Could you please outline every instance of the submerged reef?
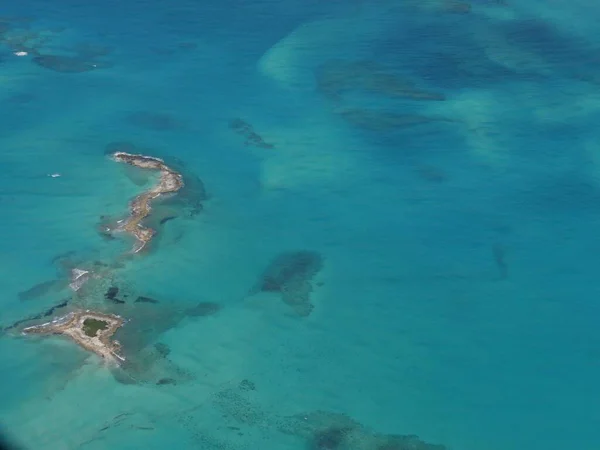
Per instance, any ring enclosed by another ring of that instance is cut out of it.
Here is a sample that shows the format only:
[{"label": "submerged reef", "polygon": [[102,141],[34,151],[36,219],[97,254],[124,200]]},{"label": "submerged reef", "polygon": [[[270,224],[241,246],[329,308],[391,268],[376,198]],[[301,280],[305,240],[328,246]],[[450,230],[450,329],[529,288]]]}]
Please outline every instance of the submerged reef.
[{"label": "submerged reef", "polygon": [[321,270],[323,266],[323,258],[319,253],[310,251],[293,251],[282,253],[275,257],[259,277],[258,283],[250,290],[250,296],[260,292],[273,292],[280,293],[282,301],[291,307],[296,314],[304,317],[310,315],[314,307],[309,299],[313,289],[312,280]]},{"label": "submerged reef", "polygon": [[137,111],[129,113],[126,117],[126,122],[130,125],[137,127],[154,131],[170,131],[179,129],[183,127],[182,123],[169,114],[146,111]]},{"label": "submerged reef", "polygon": [[[467,2],[459,0],[404,0],[404,3],[408,6],[421,11],[439,13],[462,14],[467,14],[471,12],[471,4]],[[496,0],[499,5],[504,0]]]},{"label": "submerged reef", "polygon": [[310,448],[316,450],[333,450],[341,448],[342,445],[347,437],[347,435],[353,428],[342,428],[333,426],[316,432],[313,437],[311,443]]},{"label": "submerged reef", "polygon": [[69,303],[69,299],[64,300],[40,313],[33,315],[24,319],[19,320],[10,325],[3,328],[1,332],[7,332],[16,328],[26,323],[40,320],[46,317],[50,317],[59,309],[65,308]]},{"label": "submerged reef", "polygon": [[37,284],[26,290],[19,292],[18,295],[19,300],[26,301],[38,298],[52,293],[59,292],[68,286],[68,281],[61,279],[57,279],[55,280],[50,280],[43,282]]},{"label": "submerged reef", "polygon": [[42,29],[36,30],[32,28],[30,20],[25,18],[2,18],[0,21],[0,44],[6,46],[11,52],[26,52],[32,55],[37,55],[43,46],[51,42],[54,36],[63,30],[54,30]]},{"label": "submerged reef", "polygon": [[0,19],[0,44],[7,47],[14,53],[18,53],[22,56],[31,56],[31,62],[43,68],[62,73],[80,73],[113,66],[111,64],[98,58],[104,57],[112,50],[103,46],[87,44],[80,44],[68,47],[61,46],[61,50],[68,54],[54,54],[49,52],[54,51],[55,45],[51,47],[52,41],[66,28],[43,29],[35,29],[30,20],[16,19]]},{"label": "submerged reef", "polygon": [[357,105],[349,105],[348,94],[356,94],[382,97],[389,100],[428,101],[441,101],[446,100],[444,94],[420,88],[411,80],[407,77],[400,76],[372,61],[348,61],[335,59],[327,61],[316,68],[315,74],[318,91],[335,105],[333,112],[350,124],[356,127],[375,132],[381,132],[439,121],[447,121],[447,119],[431,117],[416,113],[395,112],[387,105],[386,110],[370,108],[366,109]]},{"label": "submerged reef", "polygon": [[237,383],[233,381],[222,387],[211,396],[210,401],[175,416],[177,422],[189,431],[192,436],[203,440],[210,430],[204,426],[201,417],[205,417],[206,409],[217,410],[228,429],[238,429],[243,426],[251,428],[255,427],[261,430],[266,430],[270,433],[280,433],[296,439],[303,443],[306,450],[447,450],[444,445],[428,443],[415,435],[407,434],[384,434],[367,427],[348,415],[335,412],[319,410],[302,412],[291,415],[283,415],[269,411],[257,404],[254,390],[246,388],[248,379]]},{"label": "submerged reef", "polygon": [[[157,337],[180,324],[184,320],[194,320],[215,314],[222,308],[219,304],[208,302],[193,303],[183,306],[172,299],[158,300],[139,293],[137,287],[120,276],[119,272],[111,269],[104,272],[101,277],[92,277],[79,291],[72,291],[72,297],[25,319],[19,320],[3,329],[3,334],[63,334],[69,336],[86,349],[101,356],[106,360],[106,353],[94,341],[110,334],[110,340],[115,339],[119,348],[117,360],[110,360],[111,372],[117,381],[126,384],[156,384],[159,380],[166,378],[174,380],[173,384],[181,384],[194,379],[193,374],[188,373],[169,359],[171,351],[167,345],[156,341]],[[107,317],[117,317],[129,324],[111,330]],[[85,318],[73,323],[72,316],[85,314]],[[133,300],[140,298],[144,299],[140,302]],[[66,323],[66,330],[61,329]],[[91,343],[85,339],[92,339]],[[57,313],[62,315],[56,318]]]},{"label": "submerged reef", "polygon": [[367,109],[356,109],[344,109],[337,111],[340,116],[349,123],[355,126],[372,131],[385,131],[416,126],[426,124],[433,122],[452,122],[444,118],[436,118],[415,114],[405,114]]},{"label": "submerged reef", "polygon": [[[175,384],[181,384],[194,379],[194,375],[182,369],[175,363],[169,359],[171,351],[167,344],[155,341],[160,335],[176,327],[184,320],[199,320],[203,317],[214,314],[221,308],[217,305],[212,307],[208,311],[206,303],[191,304],[188,308],[183,306],[173,299],[159,299],[137,294],[135,289],[125,286],[120,286],[120,293],[124,296],[127,292],[128,298],[144,298],[153,300],[140,302],[130,301],[118,305],[111,302],[105,302],[105,308],[116,312],[123,317],[130,318],[131,323],[116,332],[115,337],[121,344],[127,360],[118,367],[113,367],[112,372],[117,381],[126,384],[156,384],[161,378],[169,378],[175,380]],[[199,314],[198,309],[204,313]]]},{"label": "submerged reef", "polygon": [[394,74],[372,61],[359,61],[329,60],[317,68],[316,77],[318,90],[325,96],[331,100],[340,101],[345,93],[356,91],[382,95],[386,97],[419,100],[441,101],[446,99],[443,94],[422,89],[417,87],[414,82]]},{"label": "submerged reef", "polygon": [[195,317],[210,316],[215,314],[221,310],[221,305],[211,302],[201,302],[196,305],[190,308],[186,309],[186,315],[191,317]]},{"label": "submerged reef", "polygon": [[237,134],[241,136],[245,139],[244,143],[246,146],[250,145],[258,148],[267,149],[273,149],[274,145],[266,142],[259,134],[255,132],[252,126],[247,122],[239,118],[235,118],[229,122],[229,128]]},{"label": "submerged reef", "polygon": [[[96,272],[100,274],[107,268],[104,264],[98,261],[90,263],[85,263],[82,261],[76,261],[72,254],[75,252],[68,252],[54,258],[51,262],[55,266],[57,273],[57,278],[38,283],[31,287],[18,293],[17,296],[20,301],[27,301],[56,296],[56,294],[63,294],[67,293],[69,288],[73,291],[78,291],[85,283],[91,277],[95,276]],[[82,262],[82,266],[78,265]]]},{"label": "submerged reef", "polygon": [[101,68],[106,68],[111,67],[111,64],[104,62],[97,61],[92,59],[79,56],[51,55],[39,55],[32,58],[32,62],[37,65],[44,68],[58,72],[67,73],[78,73],[87,72]]}]

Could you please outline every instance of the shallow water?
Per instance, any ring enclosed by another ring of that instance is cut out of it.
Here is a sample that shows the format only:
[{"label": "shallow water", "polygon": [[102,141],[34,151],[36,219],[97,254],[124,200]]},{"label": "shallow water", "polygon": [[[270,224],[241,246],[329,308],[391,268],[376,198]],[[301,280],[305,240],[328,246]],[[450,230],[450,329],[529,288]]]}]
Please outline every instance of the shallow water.
[{"label": "shallow water", "polygon": [[[25,448],[151,448],[430,449],[477,450],[598,448],[600,352],[597,262],[600,246],[599,98],[597,8],[591,0],[549,3],[478,0],[310,2],[294,0],[151,3],[143,1],[85,3],[24,0],[0,9],[0,159],[4,175],[0,180],[0,279],[1,327],[82,307],[120,314],[130,321],[117,333],[129,362],[113,370],[66,339],[20,337],[17,326],[0,335],[0,427]],[[162,158],[185,175],[186,190],[157,204],[149,223],[158,234],[145,254],[130,256],[131,239],[101,233],[103,227],[127,215],[128,202],[156,179],[110,160],[109,153],[120,147]],[[88,268],[102,275],[74,294],[65,285],[72,267]],[[104,295],[111,286],[118,287],[117,303]],[[421,441],[396,438],[391,435],[417,435]]]}]

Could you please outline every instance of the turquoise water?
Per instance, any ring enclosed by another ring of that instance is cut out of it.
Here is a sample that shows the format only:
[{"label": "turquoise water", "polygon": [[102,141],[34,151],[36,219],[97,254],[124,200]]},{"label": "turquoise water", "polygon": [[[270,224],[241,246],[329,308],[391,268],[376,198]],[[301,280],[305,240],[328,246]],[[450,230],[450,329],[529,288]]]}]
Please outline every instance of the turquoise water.
[{"label": "turquoise water", "polygon": [[[1,328],[35,317],[66,301],[50,317],[81,307],[120,314],[130,321],[118,332],[129,364],[112,370],[67,339],[23,337],[12,327],[0,338],[0,427],[23,448],[72,449],[136,448],[409,450],[426,449],[477,450],[599,448],[600,357],[598,256],[600,248],[600,172],[597,5],[590,0],[555,2],[472,0],[337,2],[297,1],[55,2],[24,0],[0,9],[0,161],[4,170],[0,183],[0,254]],[[156,207],[152,224],[159,232],[148,253],[123,259],[132,242],[99,234],[99,224],[126,216],[128,201],[155,180],[112,161],[107,152],[120,147],[163,158],[184,174],[187,190]],[[65,287],[72,267],[85,267],[103,275],[77,294]],[[120,304],[103,298],[108,286],[119,286]],[[138,296],[153,298],[157,303],[134,302]]]}]

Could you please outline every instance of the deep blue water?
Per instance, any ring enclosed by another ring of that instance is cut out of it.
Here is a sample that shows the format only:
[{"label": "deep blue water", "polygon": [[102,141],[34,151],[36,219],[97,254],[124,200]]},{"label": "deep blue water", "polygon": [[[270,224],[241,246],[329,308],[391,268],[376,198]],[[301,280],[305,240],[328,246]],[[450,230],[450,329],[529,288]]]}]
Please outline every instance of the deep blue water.
[{"label": "deep blue water", "polygon": [[[600,252],[600,96],[599,6],[590,0],[540,2],[428,0],[327,2],[288,0],[42,2],[25,0],[0,8],[0,208],[0,327],[5,328],[68,301],[47,318],[79,307],[117,313],[130,321],[118,332],[129,364],[115,371],[65,339],[22,337],[15,326],[0,336],[0,427],[23,448],[73,449],[136,448],[408,450],[448,450],[598,449],[600,414],[599,256]],[[111,161],[109,152],[125,144],[134,151],[163,158],[183,173],[187,191],[155,208],[152,225],[159,232],[149,251],[118,264],[131,242],[98,234],[100,223],[125,217],[128,201],[155,180]],[[91,269],[100,276],[76,294],[64,286],[73,267]],[[114,304],[103,297],[109,285],[118,285],[124,304]],[[137,295],[155,299],[157,303],[135,304]],[[272,277],[289,277],[272,289]]]}]

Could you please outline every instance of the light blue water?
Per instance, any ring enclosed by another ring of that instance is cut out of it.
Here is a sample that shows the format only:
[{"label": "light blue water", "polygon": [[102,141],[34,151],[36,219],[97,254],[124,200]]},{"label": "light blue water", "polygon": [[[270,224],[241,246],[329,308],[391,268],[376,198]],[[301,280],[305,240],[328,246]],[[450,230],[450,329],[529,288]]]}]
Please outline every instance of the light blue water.
[{"label": "light blue water", "polygon": [[[428,449],[477,450],[599,448],[600,357],[598,256],[600,249],[600,121],[598,6],[590,0],[555,2],[473,0],[470,5],[453,0],[350,2],[263,1],[85,2],[23,0],[0,9],[0,146],[0,208],[0,326],[7,327],[68,300],[67,308],[84,307],[119,313],[130,320],[119,335],[132,365],[123,372],[113,372],[67,339],[34,339],[10,330],[0,338],[0,426],[24,448],[73,449],[136,448],[405,450]],[[160,226],[151,251],[113,267],[131,242],[104,239],[98,234],[99,216],[124,217],[129,199],[144,189],[143,178],[108,158],[104,151],[113,142],[130,142],[136,151],[164,158],[184,172],[190,191],[156,210],[157,219],[178,216]],[[321,260],[312,279],[301,268],[290,290],[305,312],[308,285],[312,312],[303,316],[277,292],[255,291],[265,271],[283,271],[278,254],[305,250]],[[95,260],[111,265],[111,279],[78,296],[61,286],[73,266],[92,267]],[[62,62],[94,70],[66,74],[33,63],[32,45],[43,55],[78,55]],[[119,285],[125,305],[104,300],[105,283]],[[251,142],[230,121],[240,118],[262,139]],[[199,196],[200,179],[208,193],[198,214],[189,214]],[[390,435],[418,435],[423,442],[404,443]],[[134,303],[139,294],[158,300],[156,304]],[[21,44],[30,49],[28,56],[15,56]],[[90,45],[107,54],[90,57]],[[190,313],[200,303],[211,307]]]}]

